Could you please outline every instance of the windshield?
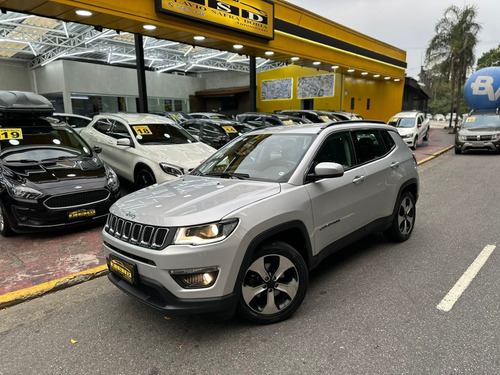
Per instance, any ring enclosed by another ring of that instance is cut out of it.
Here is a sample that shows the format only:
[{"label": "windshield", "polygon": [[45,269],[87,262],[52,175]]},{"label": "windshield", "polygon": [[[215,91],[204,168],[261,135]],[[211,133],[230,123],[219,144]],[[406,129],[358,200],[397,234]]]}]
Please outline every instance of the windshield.
[{"label": "windshield", "polygon": [[466,129],[483,130],[487,130],[496,131],[500,130],[500,115],[488,115],[478,116],[470,115],[465,121],[462,127]]},{"label": "windshield", "polygon": [[5,125],[0,129],[0,159],[9,162],[41,162],[49,160],[58,160],[83,156],[93,156],[89,147],[74,131],[66,126],[52,125],[46,121],[40,120],[27,126],[18,123],[11,126]]},{"label": "windshield", "polygon": [[394,126],[401,128],[413,128],[415,125],[415,119],[413,118],[398,118],[394,117],[389,120],[388,124]]},{"label": "windshield", "polygon": [[260,180],[264,181],[281,182],[286,182],[300,162],[316,136],[309,134],[248,134],[241,137],[222,148],[193,172],[194,175]]},{"label": "windshield", "polygon": [[161,123],[149,124],[131,125],[132,130],[138,143],[144,145],[154,145],[177,144],[195,143],[197,141],[186,131],[173,124]]}]

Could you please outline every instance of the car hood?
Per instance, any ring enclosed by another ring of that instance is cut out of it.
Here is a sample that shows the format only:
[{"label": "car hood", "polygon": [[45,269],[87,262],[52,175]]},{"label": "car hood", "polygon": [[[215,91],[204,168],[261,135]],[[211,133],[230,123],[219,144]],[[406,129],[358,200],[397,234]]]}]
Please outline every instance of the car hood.
[{"label": "car hood", "polygon": [[485,135],[491,135],[499,133],[500,129],[499,128],[489,127],[480,127],[476,128],[472,128],[470,129],[466,128],[462,128],[459,130],[459,134],[465,136],[473,136],[478,134]]},{"label": "car hood", "polygon": [[57,182],[65,180],[70,180],[89,179],[103,177],[106,173],[102,162],[97,158],[86,158],[77,160],[65,160],[50,162],[46,162],[38,164],[26,163],[4,163],[3,166],[14,179],[28,181],[34,184],[44,184]]},{"label": "car hood", "polygon": [[189,143],[177,145],[141,145],[141,150],[144,155],[145,156],[156,162],[163,162],[172,164],[184,168],[186,171],[199,165],[201,161],[205,160],[215,152],[215,149],[201,142],[194,143]]},{"label": "car hood", "polygon": [[218,221],[234,211],[245,206],[279,193],[281,189],[280,184],[275,183],[237,180],[192,176],[186,176],[182,178],[145,188],[122,198],[111,207],[110,212],[120,217],[150,225],[171,227],[193,225]]},{"label": "car hood", "polygon": [[414,133],[415,129],[416,128],[396,128],[397,132],[402,136]]}]

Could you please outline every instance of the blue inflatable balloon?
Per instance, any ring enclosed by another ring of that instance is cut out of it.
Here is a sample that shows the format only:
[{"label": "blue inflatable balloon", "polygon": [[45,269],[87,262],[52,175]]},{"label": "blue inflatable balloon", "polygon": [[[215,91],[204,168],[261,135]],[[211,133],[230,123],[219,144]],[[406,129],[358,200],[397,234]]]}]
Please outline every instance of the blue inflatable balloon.
[{"label": "blue inflatable balloon", "polygon": [[489,68],[484,68],[477,71],[469,77],[464,86],[464,96],[467,103],[471,109],[478,110],[495,109],[500,107],[500,67],[487,67]]}]

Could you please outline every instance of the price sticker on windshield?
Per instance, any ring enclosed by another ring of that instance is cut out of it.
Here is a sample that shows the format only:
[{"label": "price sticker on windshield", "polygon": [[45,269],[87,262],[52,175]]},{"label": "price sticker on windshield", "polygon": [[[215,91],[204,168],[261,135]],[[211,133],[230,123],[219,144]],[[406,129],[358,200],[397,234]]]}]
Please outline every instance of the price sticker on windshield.
[{"label": "price sticker on windshield", "polygon": [[285,125],[293,125],[293,121],[291,120],[287,120],[283,121]]},{"label": "price sticker on windshield", "polygon": [[133,126],[134,131],[139,135],[151,135],[152,133],[148,126]]},{"label": "price sticker on windshield", "polygon": [[22,129],[18,128],[11,128],[9,129],[0,129],[0,140],[13,139],[23,139]]},{"label": "price sticker on windshield", "polygon": [[236,129],[233,128],[235,127],[229,126],[225,126],[221,127],[227,132],[225,133],[237,133]]},{"label": "price sticker on windshield", "polygon": [[473,122],[475,121],[475,117],[473,116],[469,116],[471,117],[467,117],[466,122]]}]

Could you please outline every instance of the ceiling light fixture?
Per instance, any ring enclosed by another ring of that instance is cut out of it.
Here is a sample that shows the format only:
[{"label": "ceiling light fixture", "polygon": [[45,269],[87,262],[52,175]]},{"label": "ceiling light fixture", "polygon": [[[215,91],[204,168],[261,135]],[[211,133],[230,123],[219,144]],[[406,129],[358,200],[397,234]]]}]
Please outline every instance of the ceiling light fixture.
[{"label": "ceiling light fixture", "polygon": [[198,41],[202,41],[206,39],[205,38],[204,36],[194,36],[193,38]]},{"label": "ceiling light fixture", "polygon": [[334,65],[330,67],[333,69],[334,69],[334,70],[339,68],[339,66],[338,65]]},{"label": "ceiling light fixture", "polygon": [[243,45],[239,44],[234,44],[233,47],[234,49],[238,50],[243,48]]},{"label": "ceiling light fixture", "polygon": [[75,11],[76,14],[83,17],[87,17],[92,16],[92,12],[87,10],[79,9]]},{"label": "ceiling light fixture", "polygon": [[399,82],[400,80],[401,79],[397,78],[393,80],[396,82]]},{"label": "ceiling light fixture", "polygon": [[266,50],[265,55],[270,56],[274,55],[274,52],[272,51],[267,51]]},{"label": "ceiling light fixture", "polygon": [[317,61],[313,62],[313,66],[314,64],[316,66],[321,64],[321,62]]},{"label": "ceiling light fixture", "polygon": [[296,61],[300,59],[301,58],[294,56],[296,57],[291,57],[291,61]]},{"label": "ceiling light fixture", "polygon": [[355,69],[348,69],[347,72],[351,73],[355,71]]},{"label": "ceiling light fixture", "polygon": [[142,26],[144,27],[143,28],[146,30],[151,31],[156,29],[156,26],[155,25],[147,24]]},{"label": "ceiling light fixture", "polygon": [[392,78],[388,76],[383,79],[387,80],[390,80]]},{"label": "ceiling light fixture", "polygon": [[368,72],[363,72],[360,74],[364,75],[368,75]]},{"label": "ceiling light fixture", "polygon": [[378,78],[381,76],[378,74],[373,75],[374,78]]}]

